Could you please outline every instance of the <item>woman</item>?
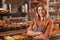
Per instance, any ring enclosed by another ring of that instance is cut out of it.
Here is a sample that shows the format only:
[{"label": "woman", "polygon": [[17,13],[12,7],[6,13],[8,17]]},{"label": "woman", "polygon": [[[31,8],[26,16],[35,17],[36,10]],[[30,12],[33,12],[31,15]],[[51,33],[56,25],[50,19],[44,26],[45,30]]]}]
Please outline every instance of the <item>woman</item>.
[{"label": "woman", "polygon": [[32,36],[34,40],[48,40],[50,33],[51,35],[52,29],[52,20],[50,19],[49,18],[46,10],[43,5],[38,5],[37,10],[37,16],[31,23],[28,29],[27,30],[27,35],[28,35]]}]

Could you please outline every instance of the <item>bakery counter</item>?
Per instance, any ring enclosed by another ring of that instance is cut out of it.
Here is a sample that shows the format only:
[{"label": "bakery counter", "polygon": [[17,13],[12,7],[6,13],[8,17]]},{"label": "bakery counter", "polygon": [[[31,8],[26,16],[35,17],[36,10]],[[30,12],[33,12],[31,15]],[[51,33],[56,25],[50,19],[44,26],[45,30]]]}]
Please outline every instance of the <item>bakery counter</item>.
[{"label": "bakery counter", "polygon": [[[3,40],[5,36],[12,36],[19,34],[20,35],[26,33],[27,26],[25,25],[27,24],[20,24],[20,26],[13,25],[7,26],[3,26],[5,27],[1,26],[0,31],[0,38]],[[13,38],[14,37],[12,37],[12,38]]]},{"label": "bakery counter", "polygon": [[0,32],[0,36],[6,36],[10,35],[21,34],[26,32],[26,29],[22,29],[24,30],[14,30],[12,31]]},{"label": "bakery counter", "polygon": [[50,40],[60,40],[60,29],[58,30],[53,31],[51,37],[50,35]]},{"label": "bakery counter", "polygon": [[5,27],[5,29],[2,25],[0,28],[0,32],[12,31],[16,30],[20,30],[27,29],[26,25],[21,25],[23,26],[14,27],[10,26],[12,27]]},{"label": "bakery counter", "polygon": [[[27,25],[28,24],[23,23],[25,24],[21,23],[11,23],[13,24],[9,24],[8,27],[6,23],[4,26],[0,26],[0,39],[2,37],[3,38],[5,36],[9,36],[13,35],[26,33]],[[17,25],[18,24],[20,25]]]},{"label": "bakery counter", "polygon": [[[23,29],[23,30],[6,31],[6,32],[0,32],[0,38],[1,40],[13,40],[11,38],[13,38],[13,39],[27,39],[25,38],[25,35],[22,35],[26,33],[26,29]],[[20,36],[16,36],[16,35],[20,35]],[[21,37],[20,37],[21,36]]]}]

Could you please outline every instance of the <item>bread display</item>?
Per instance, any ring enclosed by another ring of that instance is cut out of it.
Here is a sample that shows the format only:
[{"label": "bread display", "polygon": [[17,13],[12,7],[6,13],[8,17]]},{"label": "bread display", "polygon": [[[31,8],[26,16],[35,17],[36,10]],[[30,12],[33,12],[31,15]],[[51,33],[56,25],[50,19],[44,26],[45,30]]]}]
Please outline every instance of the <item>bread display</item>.
[{"label": "bread display", "polygon": [[10,36],[6,36],[5,35],[4,40],[16,40],[12,37]]}]

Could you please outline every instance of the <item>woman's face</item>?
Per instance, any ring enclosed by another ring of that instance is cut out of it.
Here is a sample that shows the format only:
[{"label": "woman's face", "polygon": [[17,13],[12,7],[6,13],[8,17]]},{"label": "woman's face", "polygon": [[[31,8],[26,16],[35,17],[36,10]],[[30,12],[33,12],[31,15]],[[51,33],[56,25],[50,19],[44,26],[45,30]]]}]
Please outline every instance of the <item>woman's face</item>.
[{"label": "woman's face", "polygon": [[44,7],[39,6],[38,9],[38,13],[40,16],[41,17],[45,17],[45,13],[46,14],[44,9],[42,8]]}]

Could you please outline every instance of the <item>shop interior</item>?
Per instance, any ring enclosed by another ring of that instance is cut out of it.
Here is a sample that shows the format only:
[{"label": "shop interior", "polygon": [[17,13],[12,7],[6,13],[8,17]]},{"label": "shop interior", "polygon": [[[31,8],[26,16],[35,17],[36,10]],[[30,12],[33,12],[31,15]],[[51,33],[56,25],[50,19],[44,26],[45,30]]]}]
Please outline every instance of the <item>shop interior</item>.
[{"label": "shop interior", "polygon": [[31,40],[33,39],[26,34],[27,30],[27,28],[28,28],[30,23],[36,16],[36,8],[38,4],[42,3],[47,5],[47,14],[48,12],[50,16],[50,20],[51,18],[53,22],[53,28],[54,28],[50,37],[50,40],[60,40],[60,0],[0,0],[0,40]]}]

